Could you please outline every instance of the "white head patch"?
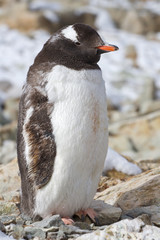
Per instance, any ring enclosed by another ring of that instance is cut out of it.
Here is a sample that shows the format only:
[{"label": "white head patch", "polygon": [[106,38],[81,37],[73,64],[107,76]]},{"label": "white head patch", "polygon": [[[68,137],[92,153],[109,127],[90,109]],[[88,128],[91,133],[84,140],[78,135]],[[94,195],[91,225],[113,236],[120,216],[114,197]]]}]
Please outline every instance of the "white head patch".
[{"label": "white head patch", "polygon": [[77,37],[77,33],[74,29],[72,25],[70,26],[69,26],[66,28],[62,30],[62,33],[64,37],[69,39],[75,42],[79,41],[78,40]]}]

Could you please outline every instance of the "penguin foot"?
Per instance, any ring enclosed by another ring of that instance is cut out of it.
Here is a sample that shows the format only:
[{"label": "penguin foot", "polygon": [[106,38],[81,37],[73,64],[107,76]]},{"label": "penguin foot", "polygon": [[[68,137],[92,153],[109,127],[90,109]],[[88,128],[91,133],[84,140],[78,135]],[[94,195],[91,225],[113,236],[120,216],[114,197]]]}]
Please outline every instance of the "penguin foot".
[{"label": "penguin foot", "polygon": [[83,221],[84,221],[86,216],[87,216],[95,223],[97,223],[97,214],[94,209],[90,208],[83,210],[81,210],[78,212],[74,214],[76,215]]},{"label": "penguin foot", "polygon": [[65,225],[73,225],[74,223],[74,222],[71,218],[67,217],[63,218],[61,218]]}]

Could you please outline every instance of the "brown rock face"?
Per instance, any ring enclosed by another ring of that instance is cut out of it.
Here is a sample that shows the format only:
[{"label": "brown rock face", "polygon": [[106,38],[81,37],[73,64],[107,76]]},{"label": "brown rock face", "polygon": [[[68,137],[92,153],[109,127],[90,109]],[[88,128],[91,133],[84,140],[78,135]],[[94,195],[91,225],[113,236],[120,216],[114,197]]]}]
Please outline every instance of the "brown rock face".
[{"label": "brown rock face", "polygon": [[125,155],[130,154],[128,155],[134,159],[144,170],[148,170],[155,167],[158,167],[160,162],[160,150],[159,146],[160,138],[160,109],[145,115],[126,120],[120,121],[115,123],[111,123],[109,127],[110,133],[110,147],[111,147],[119,152],[123,153]]},{"label": "brown rock face", "polygon": [[103,200],[107,203],[120,207],[124,211],[133,209],[138,207],[145,206],[155,205],[160,206],[160,190],[159,186],[160,182],[160,167],[156,169],[153,169],[150,171],[145,172],[137,176],[131,178],[125,182],[122,182],[105,190],[102,192],[96,194],[95,199],[98,199]]}]

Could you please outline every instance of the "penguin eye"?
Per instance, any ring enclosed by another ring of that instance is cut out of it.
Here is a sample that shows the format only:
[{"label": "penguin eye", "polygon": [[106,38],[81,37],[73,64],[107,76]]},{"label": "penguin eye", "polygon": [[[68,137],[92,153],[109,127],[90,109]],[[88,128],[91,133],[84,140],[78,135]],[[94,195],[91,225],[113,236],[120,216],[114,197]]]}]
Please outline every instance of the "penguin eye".
[{"label": "penguin eye", "polygon": [[79,43],[78,41],[74,43],[78,46],[80,45],[80,42]]}]

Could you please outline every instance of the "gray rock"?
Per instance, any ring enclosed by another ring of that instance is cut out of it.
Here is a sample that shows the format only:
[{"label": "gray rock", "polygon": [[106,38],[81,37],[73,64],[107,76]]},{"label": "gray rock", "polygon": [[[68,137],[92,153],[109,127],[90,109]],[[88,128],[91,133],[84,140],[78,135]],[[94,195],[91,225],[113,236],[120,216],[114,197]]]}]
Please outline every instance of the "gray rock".
[{"label": "gray rock", "polygon": [[143,207],[134,208],[134,209],[128,211],[124,211],[124,214],[130,217],[135,218],[139,216],[139,215],[146,214],[150,216],[154,215],[158,213],[160,213],[160,206],[152,205],[151,206]]},{"label": "gray rock", "polygon": [[57,237],[55,238],[58,240],[68,240],[68,238],[64,232],[60,230],[58,233]]},{"label": "gray rock", "polygon": [[13,232],[14,230],[16,225],[12,223],[10,224],[5,226],[6,232],[7,233],[9,234]]},{"label": "gray rock", "polygon": [[[133,218],[140,216],[147,215],[150,217],[150,223],[155,225],[159,227],[160,227],[160,206],[152,205],[151,206],[143,207],[136,208],[129,211],[124,212],[125,214],[126,215]],[[148,223],[147,223],[148,225],[150,224]]]},{"label": "gray rock", "polygon": [[146,225],[152,225],[150,216],[146,214],[141,214],[143,215],[138,216],[138,218],[136,218],[142,220],[145,224]]},{"label": "gray rock", "polygon": [[8,225],[12,223],[14,223],[15,225],[16,221],[16,216],[12,216],[8,215],[9,216],[0,216],[0,220],[4,225]]},{"label": "gray rock", "polygon": [[20,239],[25,235],[24,232],[24,227],[23,229],[22,225],[20,225],[16,224],[13,228],[12,234],[10,235],[14,236],[12,237],[16,239]]},{"label": "gray rock", "polygon": [[35,237],[37,237],[41,240],[45,240],[46,238],[46,234],[43,230],[39,228],[29,227],[25,227],[24,230],[24,234],[27,239],[31,239]]},{"label": "gray rock", "polygon": [[156,213],[151,216],[151,221],[155,226],[160,227],[160,211]]},{"label": "gray rock", "polygon": [[114,21],[115,25],[120,28],[127,31],[138,34],[146,34],[154,32],[159,32],[160,15],[155,13],[152,11],[145,10],[142,8],[136,8],[131,7],[130,9],[120,8],[113,7],[115,8],[109,8],[107,9],[109,12],[113,21]]},{"label": "gray rock", "polygon": [[16,214],[18,215],[19,213],[19,211],[15,203],[11,202],[8,202],[0,201],[0,215],[3,215]]},{"label": "gray rock", "polygon": [[52,240],[57,239],[57,232],[48,232],[47,235],[47,239]]},{"label": "gray rock", "polygon": [[0,221],[0,231],[5,232],[5,228],[4,224]]},{"label": "gray rock", "polygon": [[120,219],[122,212],[122,211],[119,207],[115,207],[111,205],[107,204],[100,200],[94,200],[92,203],[91,207],[97,212],[98,225],[106,225],[111,224],[118,221]]},{"label": "gray rock", "polygon": [[91,230],[91,225],[87,224],[89,223],[83,222],[77,222],[77,220],[74,224],[74,226],[79,228],[82,229],[87,230]]},{"label": "gray rock", "polygon": [[60,215],[53,215],[53,216],[46,218],[43,219],[43,220],[33,223],[34,228],[35,227],[42,228],[49,228],[53,226],[57,226],[59,227],[60,225],[64,225],[63,221],[61,219]]},{"label": "gray rock", "polygon": [[71,225],[62,225],[59,227],[59,231],[61,231],[68,235],[73,234],[84,234],[89,232],[91,231],[87,230],[81,229],[75,226]]},{"label": "gray rock", "polygon": [[139,112],[142,114],[144,114],[152,112],[159,110],[160,110],[160,100],[147,100],[143,102],[140,106]]},{"label": "gray rock", "polygon": [[3,164],[1,163],[5,164],[9,162],[14,159],[17,155],[16,144],[16,142],[11,140],[6,140],[4,141],[2,146],[0,146],[0,153],[1,151],[0,160],[0,164]]},{"label": "gray rock", "polygon": [[14,141],[14,142],[16,141],[17,127],[17,121],[14,121],[9,124],[3,125],[5,126],[0,126],[0,134],[1,136],[0,141],[0,145],[2,145],[3,141],[7,140],[9,139]]},{"label": "gray rock", "polygon": [[0,107],[0,126],[3,125],[10,123],[10,121],[4,114],[1,108],[1,105]]},{"label": "gray rock", "polygon": [[57,233],[59,231],[59,227],[51,226],[53,227],[47,228],[43,228],[43,231],[47,233],[52,232],[53,233]]}]

